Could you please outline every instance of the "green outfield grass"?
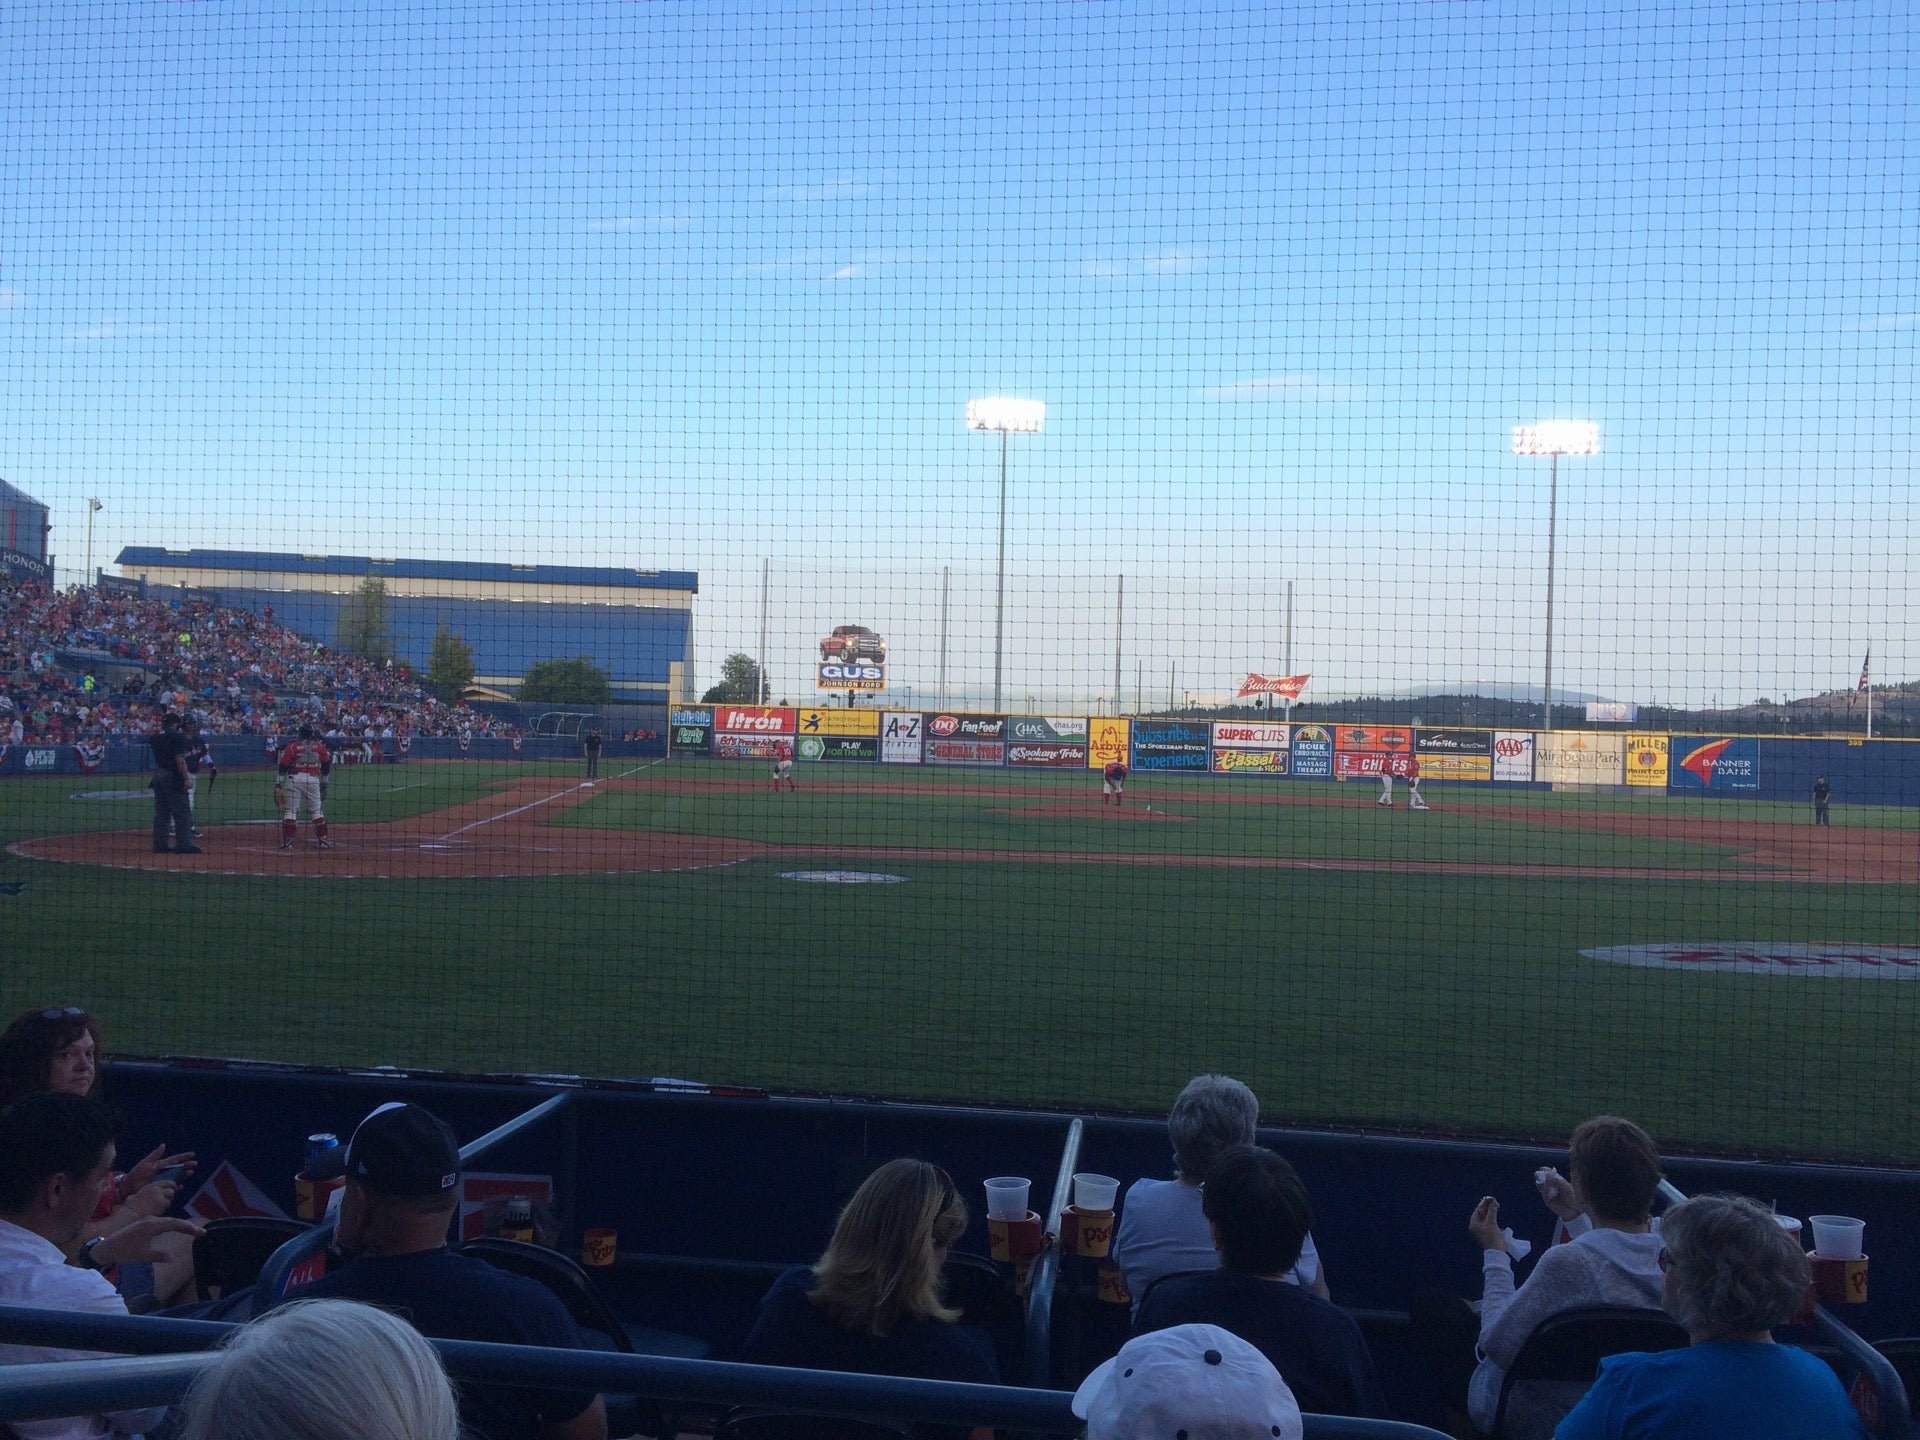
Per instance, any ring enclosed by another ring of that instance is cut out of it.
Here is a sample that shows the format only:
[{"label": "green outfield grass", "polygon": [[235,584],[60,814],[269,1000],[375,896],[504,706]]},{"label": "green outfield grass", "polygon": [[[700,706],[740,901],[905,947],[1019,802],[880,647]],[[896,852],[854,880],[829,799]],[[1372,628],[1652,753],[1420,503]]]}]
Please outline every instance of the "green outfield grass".
[{"label": "green outfield grass", "polygon": [[[107,1016],[112,1046],[141,1053],[235,1054],[311,1062],[704,1078],[804,1089],[1158,1111],[1195,1070],[1224,1068],[1256,1086],[1272,1119],[1550,1136],[1602,1108],[1641,1117],[1664,1143],[1920,1162],[1912,1113],[1920,984],[1635,971],[1581,958],[1590,945],[1679,940],[1916,941],[1916,888],[1693,879],[1657,880],[907,860],[850,862],[910,877],[906,885],[812,886],[778,878],[798,864],[774,859],[691,873],[554,879],[319,882],[106,870],[5,858],[0,881],[25,888],[0,900],[0,1011],[78,1000]],[[1000,815],[1005,808],[1094,797],[1089,777],[912,771],[932,795],[872,795],[853,788],[900,772],[804,767],[798,796],[710,784],[762,778],[761,768],[677,762],[644,775],[705,786],[694,793],[609,791],[563,816],[564,824],[736,835],[776,843],[1703,867],[1734,865],[1727,850],[1543,827],[1512,815],[1552,808],[1730,816],[1731,807],[1653,797],[1514,795],[1430,785],[1431,814],[1353,806],[1232,806],[1176,798],[1212,782],[1143,780],[1130,798],[1196,816],[1190,824]],[[536,773],[578,774],[574,767],[469,764],[344,770],[328,806],[340,825],[438,810]],[[76,791],[135,788],[127,776],[0,785],[0,839],[145,824],[143,801],[76,801]],[[267,818],[266,774],[228,775],[202,804],[208,822]],[[1799,818],[1798,807],[1742,807],[1754,818]],[[1223,782],[1222,796],[1265,793],[1258,785]],[[1364,800],[1371,785],[1322,791]]]}]

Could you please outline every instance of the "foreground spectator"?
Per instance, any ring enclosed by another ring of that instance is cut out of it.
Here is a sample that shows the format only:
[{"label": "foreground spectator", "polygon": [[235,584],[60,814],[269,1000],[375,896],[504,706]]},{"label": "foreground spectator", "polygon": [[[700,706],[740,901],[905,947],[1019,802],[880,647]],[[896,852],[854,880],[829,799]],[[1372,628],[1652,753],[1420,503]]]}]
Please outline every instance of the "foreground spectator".
[{"label": "foreground spectator", "polygon": [[[0,1303],[106,1315],[127,1315],[126,1303],[98,1270],[104,1265],[155,1260],[154,1241],[161,1236],[199,1234],[200,1227],[186,1220],[158,1217],[141,1219],[104,1238],[88,1232],[97,1203],[112,1181],[114,1127],[106,1108],[90,1098],[50,1091],[22,1099],[0,1111]],[[99,1440],[111,1434],[136,1434],[155,1424],[164,1412],[140,1410],[36,1421],[12,1421],[9,1428],[21,1440]],[[98,1358],[93,1352],[10,1344],[0,1346],[0,1365]]]},{"label": "foreground spectator", "polygon": [[291,1302],[232,1333],[212,1366],[196,1380],[185,1402],[186,1420],[181,1440],[460,1440],[460,1419],[454,1391],[434,1349],[404,1321],[380,1309],[340,1299]]},{"label": "foreground spectator", "polygon": [[1233,1334],[1211,1325],[1187,1324],[1135,1338],[1088,1376],[1073,1396],[1072,1413],[1087,1421],[1086,1440],[1297,1440],[1304,1434],[1301,1410],[1280,1373],[1258,1350]]},{"label": "foreground spectator", "polygon": [[[46,1091],[98,1098],[105,1040],[99,1019],[79,1006],[34,1009],[17,1017],[0,1036],[0,1105]],[[161,1144],[123,1174],[116,1173],[102,1194],[88,1228],[90,1235],[110,1234],[135,1221],[162,1215],[170,1209],[183,1181],[197,1167],[193,1152],[169,1154]],[[192,1280],[191,1243],[185,1235],[161,1236],[154,1246],[167,1257],[157,1265],[121,1266],[113,1279],[123,1295],[157,1297],[148,1304],[164,1304],[186,1289]]]},{"label": "foreground spectator", "polygon": [[[336,1242],[350,1262],[296,1293],[299,1298],[357,1299],[396,1312],[425,1334],[436,1338],[578,1349],[591,1348],[558,1298],[542,1285],[449,1250],[446,1239],[458,1205],[462,1167],[455,1138],[447,1126],[423,1107],[390,1103],[377,1108],[360,1125],[349,1143],[344,1187],[336,1225]],[[600,1395],[586,1392],[468,1385],[460,1392],[463,1423],[480,1440],[606,1440],[606,1409]]]},{"label": "foreground spectator", "polygon": [[[919,1160],[897,1159],[880,1166],[862,1184],[839,1216],[830,1245],[815,1265],[791,1268],[769,1290],[741,1358],[752,1363],[974,1383],[998,1383],[997,1363],[986,1334],[956,1323],[960,1315],[942,1302],[941,1274],[949,1249],[968,1224],[968,1209],[944,1171]],[[975,1437],[990,1437],[991,1430],[975,1430]]]},{"label": "foreground spectator", "polygon": [[1386,1419],[1388,1407],[1360,1327],[1349,1314],[1301,1287],[1283,1282],[1296,1260],[1312,1219],[1307,1192],[1293,1166],[1271,1150],[1242,1146],[1215,1160],[1203,1196],[1204,1212],[1219,1251],[1219,1269],[1162,1279],[1142,1301],[1135,1323],[1136,1335],[1191,1323],[1219,1326],[1255,1346],[1276,1368],[1306,1412]]},{"label": "foreground spectator", "polygon": [[1680,1351],[1608,1357],[1591,1391],[1555,1431],[1558,1440],[1789,1440],[1863,1440],[1865,1430],[1830,1366],[1805,1351],[1773,1343],[1771,1329],[1796,1313],[1810,1282],[1809,1260],[1768,1211],[1745,1197],[1712,1194],[1683,1202],[1664,1214],[1662,1227],[1665,1306],[1690,1334],[1691,1346]]},{"label": "foreground spectator", "polygon": [[[1482,1430],[1491,1429],[1506,1371],[1538,1325],[1562,1311],[1593,1306],[1660,1308],[1660,1236],[1651,1232],[1651,1207],[1660,1187],[1661,1167],[1655,1144],[1642,1128],[1617,1116],[1599,1116],[1578,1126],[1570,1140],[1568,1183],[1550,1171],[1541,1192],[1562,1219],[1585,1231],[1543,1253],[1526,1282],[1517,1288],[1497,1200],[1484,1196],[1469,1219],[1468,1231],[1483,1255],[1483,1295],[1477,1319],[1465,1302],[1453,1297],[1424,1297],[1414,1306],[1414,1325],[1436,1362],[1454,1409],[1464,1400],[1469,1415]],[[1517,1440],[1544,1440],[1588,1388],[1582,1383],[1531,1381],[1514,1385],[1505,1416],[1505,1433]]]},{"label": "foreground spectator", "polygon": [[[1126,1192],[1113,1248],[1135,1306],[1153,1281],[1165,1275],[1216,1268],[1218,1256],[1201,1204],[1201,1190],[1217,1157],[1229,1150],[1255,1144],[1259,1102],[1249,1087],[1229,1077],[1208,1073],[1191,1080],[1175,1101],[1167,1121],[1177,1174],[1175,1180],[1140,1179]],[[1331,1294],[1310,1232],[1286,1278],[1325,1299]]]}]

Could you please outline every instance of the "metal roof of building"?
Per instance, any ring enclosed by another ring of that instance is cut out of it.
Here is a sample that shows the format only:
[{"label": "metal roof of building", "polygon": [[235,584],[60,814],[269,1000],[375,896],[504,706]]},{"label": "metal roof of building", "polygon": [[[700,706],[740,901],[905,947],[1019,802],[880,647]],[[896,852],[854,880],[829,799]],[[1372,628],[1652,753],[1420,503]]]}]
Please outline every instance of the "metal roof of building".
[{"label": "metal roof of building", "polygon": [[604,587],[621,589],[670,590],[698,593],[698,572],[411,559],[196,549],[177,550],[160,547],[128,546],[121,551],[116,561],[121,566],[223,570],[240,572],[382,577]]},{"label": "metal roof of building", "polygon": [[6,481],[0,479],[0,503],[15,505],[27,505],[46,510],[45,505]]}]

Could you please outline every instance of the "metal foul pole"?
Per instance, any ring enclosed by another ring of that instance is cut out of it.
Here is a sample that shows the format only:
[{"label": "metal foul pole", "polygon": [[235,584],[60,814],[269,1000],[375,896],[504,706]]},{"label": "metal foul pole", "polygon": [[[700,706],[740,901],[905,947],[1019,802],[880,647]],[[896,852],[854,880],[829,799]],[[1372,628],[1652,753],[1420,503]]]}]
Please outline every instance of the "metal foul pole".
[{"label": "metal foul pole", "polygon": [[[1286,676],[1291,677],[1293,673],[1293,605],[1294,581],[1287,581],[1285,609],[1285,643],[1284,672]],[[1293,700],[1283,695],[1281,699],[1283,704],[1283,711],[1289,718]]]},{"label": "metal foul pole", "polygon": [[938,706],[944,710],[947,705],[947,661],[950,567],[942,567],[939,643],[939,664],[938,675],[939,691]]},{"label": "metal foul pole", "polygon": [[1007,493],[1007,450],[1008,432],[1002,428],[999,507],[998,571],[996,606],[995,658],[993,701],[993,709],[997,714],[1002,709],[1004,611]]},{"label": "metal foul pole", "polygon": [[1118,577],[1116,604],[1116,638],[1114,684],[1114,715],[1122,714],[1121,701],[1123,617],[1124,611],[1124,573]]},{"label": "metal foul pole", "polygon": [[1552,675],[1557,509],[1557,462],[1560,454],[1552,452],[1550,473],[1549,547],[1547,561],[1547,581],[1545,635],[1545,660],[1543,694],[1543,730],[1552,731],[1551,679]]},{"label": "metal foul pole", "polygon": [[758,664],[759,670],[759,703],[765,704],[770,696],[770,685],[767,670],[767,656],[769,611],[770,559],[763,559],[763,569]]}]

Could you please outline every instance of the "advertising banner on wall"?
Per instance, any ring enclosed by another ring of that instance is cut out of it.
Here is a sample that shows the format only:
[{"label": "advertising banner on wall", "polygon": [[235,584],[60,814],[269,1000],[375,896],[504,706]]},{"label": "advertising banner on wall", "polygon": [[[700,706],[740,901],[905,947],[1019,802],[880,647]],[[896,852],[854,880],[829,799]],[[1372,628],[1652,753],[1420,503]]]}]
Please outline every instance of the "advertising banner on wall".
[{"label": "advertising banner on wall", "polygon": [[713,758],[725,760],[755,760],[768,761],[792,757],[795,741],[792,736],[715,731]]},{"label": "advertising banner on wall", "polygon": [[924,734],[927,740],[1002,740],[1006,739],[1007,717],[1000,715],[945,713],[927,712],[924,717]]},{"label": "advertising banner on wall", "polygon": [[1421,729],[1415,731],[1415,749],[1419,757],[1422,778],[1448,780],[1487,781],[1492,778],[1493,762],[1492,754],[1493,736],[1491,731],[1467,729]]},{"label": "advertising banner on wall", "polygon": [[1630,734],[1625,737],[1625,780],[1631,786],[1666,788],[1669,777],[1669,737],[1664,735]]},{"label": "advertising banner on wall", "polygon": [[1676,792],[1750,793],[1759,791],[1759,741],[1751,738],[1672,737],[1669,787]]},{"label": "advertising banner on wall", "polygon": [[1084,741],[1069,741],[1025,742],[1014,740],[1007,743],[1005,757],[1007,765],[1014,767],[1037,768],[1085,768],[1089,749]]},{"label": "advertising banner on wall", "polygon": [[1585,717],[1588,723],[1610,723],[1623,724],[1632,723],[1638,719],[1638,706],[1636,702],[1605,701],[1590,701],[1585,703]]},{"label": "advertising banner on wall", "polygon": [[1087,762],[1089,768],[1103,770],[1109,764],[1117,762],[1130,765],[1131,744],[1130,722],[1127,718],[1109,717],[1091,717],[1089,721],[1089,738]]},{"label": "advertising banner on wall", "polygon": [[1537,733],[1535,744],[1535,772],[1538,779],[1557,785],[1620,785],[1624,783],[1625,753],[1624,736],[1562,731]]},{"label": "advertising banner on wall", "polygon": [[1410,752],[1413,747],[1412,730],[1403,727],[1337,726],[1335,730],[1335,746],[1339,751],[1366,752]]},{"label": "advertising banner on wall", "polygon": [[1277,749],[1255,750],[1216,747],[1212,750],[1211,767],[1214,774],[1239,774],[1269,776],[1282,776],[1288,773],[1289,751]]},{"label": "advertising banner on wall", "polygon": [[1206,771],[1209,767],[1210,722],[1201,721],[1179,721],[1152,719],[1135,719],[1132,729],[1132,768],[1137,771]]},{"label": "advertising banner on wall", "polygon": [[1004,763],[1005,742],[968,739],[938,738],[928,734],[923,741],[923,760],[927,764],[999,767]]},{"label": "advertising banner on wall", "polygon": [[886,712],[881,719],[879,760],[887,764],[919,764],[922,760],[923,719],[919,713]]},{"label": "advertising banner on wall", "polygon": [[1331,733],[1327,727],[1315,723],[1292,726],[1291,751],[1289,765],[1290,773],[1297,778],[1331,778],[1333,774],[1334,741]]},{"label": "advertising banner on wall", "polygon": [[1532,732],[1495,731],[1493,737],[1493,781],[1501,783],[1530,783],[1534,780],[1535,738]]},{"label": "advertising banner on wall", "polygon": [[1416,758],[1410,753],[1368,752],[1337,751],[1334,756],[1336,779],[1375,778],[1386,775],[1402,778],[1411,778]]},{"label": "advertising banner on wall", "polygon": [[816,666],[816,688],[824,690],[883,691],[887,688],[887,667],[883,664],[824,662]]},{"label": "advertising banner on wall", "polygon": [[878,759],[880,742],[877,735],[803,735],[799,737],[797,751],[799,758],[808,761],[855,761],[872,762]]},{"label": "advertising banner on wall", "polygon": [[763,735],[794,734],[796,726],[796,713],[792,708],[782,707],[718,705],[713,708],[713,724],[716,731]]},{"label": "advertising banner on wall", "polygon": [[1212,743],[1215,749],[1227,748],[1241,750],[1286,750],[1290,747],[1291,729],[1286,723],[1234,721],[1215,721],[1212,726]]},{"label": "advertising banner on wall", "polygon": [[1044,716],[1009,716],[1008,740],[1019,742],[1078,742],[1084,746],[1088,738],[1087,721],[1085,717]]},{"label": "advertising banner on wall", "polygon": [[1420,772],[1423,778],[1430,779],[1486,782],[1493,777],[1493,758],[1491,754],[1449,754],[1419,755]]},{"label": "advertising banner on wall", "polygon": [[802,736],[879,736],[882,711],[838,708],[801,708],[797,711],[798,721],[798,733]]},{"label": "advertising banner on wall", "polygon": [[679,706],[669,708],[668,753],[672,756],[692,756],[707,758],[712,755],[713,711],[705,707]]}]

